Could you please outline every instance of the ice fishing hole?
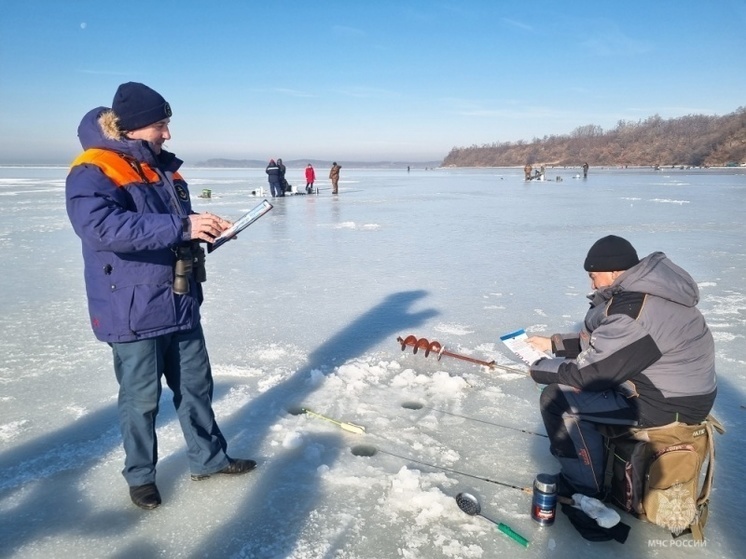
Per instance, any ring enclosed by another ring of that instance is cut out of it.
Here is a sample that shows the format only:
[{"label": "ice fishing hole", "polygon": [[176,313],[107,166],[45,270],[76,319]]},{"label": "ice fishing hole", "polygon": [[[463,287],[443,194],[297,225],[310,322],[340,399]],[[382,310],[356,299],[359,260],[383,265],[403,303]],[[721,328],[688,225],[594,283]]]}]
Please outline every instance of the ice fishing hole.
[{"label": "ice fishing hole", "polygon": [[287,412],[288,413],[295,416],[299,415],[303,415],[305,412],[304,408],[300,406],[296,405],[288,407]]},{"label": "ice fishing hole", "polygon": [[419,402],[405,402],[401,404],[401,407],[412,410],[418,410],[423,408],[424,406],[425,405]]},{"label": "ice fishing hole", "polygon": [[377,453],[377,449],[373,446],[369,445],[359,445],[352,447],[351,452],[354,455],[360,457],[372,457]]}]

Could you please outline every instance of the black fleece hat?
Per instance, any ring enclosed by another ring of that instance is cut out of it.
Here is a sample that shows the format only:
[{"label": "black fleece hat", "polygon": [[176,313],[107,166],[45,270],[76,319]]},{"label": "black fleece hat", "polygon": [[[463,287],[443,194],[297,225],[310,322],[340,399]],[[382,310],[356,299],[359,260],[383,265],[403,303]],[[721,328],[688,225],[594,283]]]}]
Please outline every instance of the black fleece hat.
[{"label": "black fleece hat", "polygon": [[623,271],[628,269],[638,264],[639,259],[635,249],[626,239],[614,235],[610,235],[600,239],[593,244],[588,253],[584,263],[584,269],[589,272],[600,272]]},{"label": "black fleece hat", "polygon": [[164,119],[171,117],[172,113],[169,103],[158,93],[144,84],[135,82],[127,82],[119,86],[115,94],[112,105],[112,109],[119,119],[120,130],[127,131],[137,130]]}]

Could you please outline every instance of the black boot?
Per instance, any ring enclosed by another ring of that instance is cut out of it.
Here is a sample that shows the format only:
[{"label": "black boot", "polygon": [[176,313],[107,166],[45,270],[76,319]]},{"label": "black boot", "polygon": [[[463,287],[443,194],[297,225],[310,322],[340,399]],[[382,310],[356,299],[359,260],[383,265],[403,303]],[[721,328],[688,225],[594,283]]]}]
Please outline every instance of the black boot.
[{"label": "black boot", "polygon": [[254,460],[244,459],[235,459],[229,458],[229,464],[224,468],[212,474],[192,474],[190,478],[194,481],[200,481],[208,478],[216,474],[222,474],[237,475],[246,473],[254,469],[257,465]]},{"label": "black boot", "polygon": [[143,485],[130,487],[130,496],[133,503],[137,506],[144,509],[149,510],[157,508],[161,503],[161,497],[155,483],[153,483]]}]

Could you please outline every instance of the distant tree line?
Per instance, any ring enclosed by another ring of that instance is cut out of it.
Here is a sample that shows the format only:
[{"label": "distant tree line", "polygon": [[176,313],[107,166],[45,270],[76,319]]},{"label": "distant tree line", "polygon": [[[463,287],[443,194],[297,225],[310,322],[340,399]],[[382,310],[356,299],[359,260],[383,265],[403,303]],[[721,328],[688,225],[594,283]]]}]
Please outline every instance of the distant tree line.
[{"label": "distant tree line", "polygon": [[479,167],[522,166],[526,164],[554,166],[579,166],[586,162],[593,166],[722,166],[746,163],[746,107],[740,107],[734,112],[724,116],[691,115],[665,120],[657,115],[635,122],[620,120],[614,129],[605,132],[597,125],[580,126],[568,135],[553,135],[529,141],[501,142],[480,146],[454,147],[443,161],[442,166]]}]

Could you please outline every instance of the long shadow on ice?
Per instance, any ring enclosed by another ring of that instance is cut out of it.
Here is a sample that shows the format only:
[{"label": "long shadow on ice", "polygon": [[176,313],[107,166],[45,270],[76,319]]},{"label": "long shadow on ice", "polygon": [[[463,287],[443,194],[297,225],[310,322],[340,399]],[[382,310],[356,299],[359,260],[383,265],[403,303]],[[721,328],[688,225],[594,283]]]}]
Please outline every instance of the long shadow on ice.
[{"label": "long shadow on ice", "polygon": [[[111,469],[112,491],[120,497],[121,507],[101,513],[101,508],[89,501],[97,495],[87,487],[91,472],[100,463],[103,457],[122,445],[116,403],[112,403],[69,424],[2,453],[0,457],[0,500],[3,504],[0,514],[0,556],[38,540],[64,536],[67,540],[76,534],[85,539],[108,536],[115,538],[137,528],[144,513],[130,504],[126,484],[119,474],[120,462],[104,466]],[[186,467],[185,452],[181,449],[158,462],[158,485],[167,502]],[[178,420],[171,404],[171,391],[164,391],[158,422],[159,429]],[[216,386],[216,396],[229,391],[229,386]],[[139,549],[138,556],[145,557],[145,546]],[[13,499],[19,500],[16,506],[9,505]]]},{"label": "long shadow on ice", "polygon": [[[341,436],[310,437],[304,444],[318,459],[300,459],[303,453],[301,449],[289,449],[269,462],[259,461],[258,471],[248,475],[259,476],[254,482],[257,488],[235,513],[232,521],[203,538],[204,548],[193,552],[192,556],[232,555],[239,552],[243,556],[283,557],[293,548],[319,498],[318,468],[320,464],[331,466],[338,456]],[[317,388],[310,381],[310,372],[316,370],[333,371],[333,363],[340,364],[362,355],[387,337],[422,324],[439,313],[433,309],[414,312],[410,308],[427,294],[423,289],[392,294],[341,330],[310,354],[308,363],[285,381],[255,398],[230,418],[220,421],[221,429],[232,438],[228,450],[236,456],[255,455],[268,435],[272,425],[287,415],[288,407],[301,401]],[[221,550],[216,550],[216,542],[220,542]]]}]

